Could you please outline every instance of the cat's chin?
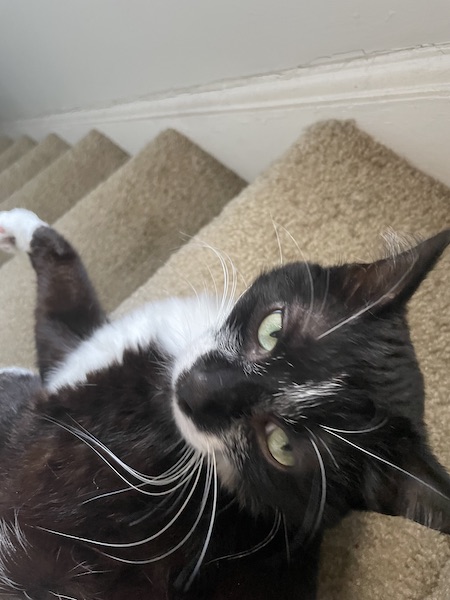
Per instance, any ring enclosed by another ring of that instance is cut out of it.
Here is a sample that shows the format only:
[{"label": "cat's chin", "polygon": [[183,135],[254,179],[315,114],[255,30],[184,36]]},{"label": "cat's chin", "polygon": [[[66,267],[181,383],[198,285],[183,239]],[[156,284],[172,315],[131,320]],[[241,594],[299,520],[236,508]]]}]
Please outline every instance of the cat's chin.
[{"label": "cat's chin", "polygon": [[222,486],[232,492],[237,487],[239,478],[238,472],[226,455],[225,446],[223,442],[219,437],[199,431],[190,418],[181,410],[175,397],[172,400],[172,409],[175,423],[184,440],[195,450],[204,456],[210,456],[214,453],[219,480]]}]

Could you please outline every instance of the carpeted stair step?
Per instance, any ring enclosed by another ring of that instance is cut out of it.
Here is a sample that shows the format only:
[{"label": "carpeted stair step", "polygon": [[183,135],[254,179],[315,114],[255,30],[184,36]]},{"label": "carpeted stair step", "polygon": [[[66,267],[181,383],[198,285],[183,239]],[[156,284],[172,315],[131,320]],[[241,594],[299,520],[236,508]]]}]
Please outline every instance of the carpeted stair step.
[{"label": "carpeted stair step", "polygon": [[8,210],[15,207],[23,207],[38,213],[43,220],[52,223],[67,211],[79,200],[112,174],[117,169],[125,163],[129,157],[127,153],[102,134],[94,130],[84,137],[69,150],[7,199],[0,204],[0,210]]},{"label": "carpeted stair step", "polygon": [[4,152],[5,150],[11,146],[13,142],[9,137],[5,136],[1,136],[0,139],[0,154]]},{"label": "carpeted stair step", "polygon": [[1,153],[0,158],[0,173],[11,165],[18,160],[38,144],[28,136],[21,136],[6,149]]},{"label": "carpeted stair step", "polygon": [[70,148],[69,144],[54,134],[50,134],[45,139],[6,169],[0,173],[0,203],[6,199],[54,161]]},{"label": "carpeted stair step", "polygon": [[[277,162],[227,205],[219,217],[201,230],[199,234],[182,248],[143,286],[119,307],[115,314],[120,314],[148,300],[171,294],[192,294],[192,286],[201,292],[205,281],[215,280],[218,288],[223,277],[220,262],[203,244],[210,244],[233,260],[238,276],[238,292],[265,267],[279,264],[281,255],[285,261],[306,259],[331,264],[346,260],[373,260],[375,249],[380,247],[379,234],[390,228],[402,232],[433,233],[450,226],[450,190],[418,170],[359,130],[350,122],[327,122],[314,127]],[[448,538],[404,519],[370,514],[354,514],[327,536],[320,579],[320,600],[421,600],[429,595],[430,600],[448,600],[445,574],[450,572],[450,543]],[[411,302],[410,316],[413,336],[425,378],[428,393],[426,418],[430,428],[432,446],[443,463],[450,469],[450,403],[447,398],[450,385],[450,344],[448,322],[450,311],[450,257],[448,253]],[[442,567],[442,590],[435,591]]]},{"label": "carpeted stair step", "polygon": [[[0,204],[0,210],[7,210],[17,207],[27,208],[39,214],[41,218],[47,222],[52,223],[66,212],[82,198],[108,177],[128,160],[128,154],[102,134],[94,130],[88,134],[69,150],[17,191]],[[11,256],[0,252],[0,265],[10,260]]]},{"label": "carpeted stair step", "polygon": [[[82,255],[105,306],[111,310],[147,279],[168,257],[178,247],[221,211],[224,205],[242,189],[245,182],[183,136],[173,131],[165,131],[106,181],[81,200],[54,225],[73,242]],[[32,319],[34,299],[32,271],[25,257],[18,256],[3,265],[0,272],[0,363],[30,366],[33,362],[33,328]]]}]

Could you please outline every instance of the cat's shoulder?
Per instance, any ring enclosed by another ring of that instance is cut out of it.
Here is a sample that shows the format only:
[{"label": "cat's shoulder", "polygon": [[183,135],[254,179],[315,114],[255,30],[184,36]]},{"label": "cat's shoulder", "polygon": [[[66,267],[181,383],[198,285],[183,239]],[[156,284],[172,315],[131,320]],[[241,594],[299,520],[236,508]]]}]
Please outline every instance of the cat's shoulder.
[{"label": "cat's shoulder", "polygon": [[49,376],[45,386],[52,394],[65,386],[76,386],[85,382],[89,374],[122,363],[125,352],[138,352],[152,345],[156,345],[160,350],[170,356],[176,356],[180,349],[185,347],[217,321],[218,303],[214,297],[203,294],[192,297],[172,297],[148,303],[116,319],[109,321],[94,331],[90,337],[79,344]]}]

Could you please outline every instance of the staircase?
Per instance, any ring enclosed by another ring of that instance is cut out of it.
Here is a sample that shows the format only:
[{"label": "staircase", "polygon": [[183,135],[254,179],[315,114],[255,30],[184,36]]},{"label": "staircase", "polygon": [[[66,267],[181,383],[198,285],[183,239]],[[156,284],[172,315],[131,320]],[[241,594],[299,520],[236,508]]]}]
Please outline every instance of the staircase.
[{"label": "staircase", "polygon": [[[105,307],[116,316],[150,299],[176,294],[190,294],[205,287],[222,289],[224,274],[215,249],[223,254],[230,272],[236,272],[237,292],[241,291],[262,268],[284,261],[306,258],[328,264],[349,260],[372,260],[376,254],[380,233],[392,227],[395,231],[428,234],[450,226],[450,191],[369,137],[350,122],[331,121],[316,125],[250,186],[178,132],[164,131],[133,158],[95,130],[72,147],[53,134],[38,144],[26,136],[14,141],[0,137],[0,211],[19,206],[30,208],[68,237],[80,251]],[[353,514],[327,536],[323,552],[320,600],[448,600],[450,596],[450,541],[442,535],[405,520],[372,514]],[[427,415],[432,445],[441,461],[450,469],[450,403],[447,396],[450,388],[450,262],[448,253],[411,303],[410,322],[427,386]],[[34,365],[33,330],[33,274],[26,257],[0,257],[0,364]]]}]

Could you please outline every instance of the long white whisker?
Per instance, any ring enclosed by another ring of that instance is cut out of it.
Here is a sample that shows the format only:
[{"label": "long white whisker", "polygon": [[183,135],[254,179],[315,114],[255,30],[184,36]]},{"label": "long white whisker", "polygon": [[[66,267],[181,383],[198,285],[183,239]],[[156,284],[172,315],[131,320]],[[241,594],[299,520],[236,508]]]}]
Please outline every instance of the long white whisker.
[{"label": "long white whisker", "polygon": [[291,561],[290,549],[289,544],[289,540],[287,526],[285,515],[283,513],[282,517],[283,523],[283,529],[285,542],[286,550],[286,556],[287,564],[289,565]]},{"label": "long white whisker", "polygon": [[212,475],[212,469],[209,462],[208,464],[207,480],[200,507],[199,512],[193,525],[184,538],[168,551],[153,558],[140,560],[132,560],[121,558],[102,552],[103,555],[122,563],[140,565],[153,563],[163,559],[177,551],[177,550],[184,545],[191,536],[197,527],[204,513],[208,498],[211,485]]},{"label": "long white whisker", "polygon": [[316,533],[323,515],[326,499],[327,491],[326,484],[327,486],[325,466],[322,456],[318,447],[316,443],[312,437],[310,430],[306,428],[310,433],[309,440],[316,454],[321,474],[321,498],[318,512],[317,513],[316,522],[310,535],[311,539]]},{"label": "long white whisker", "polygon": [[277,224],[271,216],[272,223],[275,233],[279,252],[280,266],[284,265],[284,260],[282,250],[281,242],[277,226]]},{"label": "long white whisker", "polygon": [[322,428],[332,435],[339,439],[345,443],[367,455],[380,462],[387,465],[409,477],[435,492],[435,493],[448,500],[450,500],[450,498],[446,495],[422,479],[409,472],[395,464],[350,441],[326,427],[326,426],[321,425]]},{"label": "long white whisker", "polygon": [[363,429],[353,430],[347,430],[334,428],[326,426],[328,431],[336,433],[349,434],[360,434],[369,433],[381,429],[388,421],[387,417],[372,427]]},{"label": "long white whisker", "polygon": [[251,555],[255,553],[269,544],[273,540],[277,533],[279,529],[281,522],[281,515],[277,512],[275,516],[274,523],[268,535],[260,542],[250,549],[239,553],[231,554],[222,556],[216,559],[214,559],[205,564],[208,564],[206,565],[217,562],[224,560],[233,560],[242,558]]},{"label": "long white whisker", "polygon": [[416,261],[413,261],[410,267],[389,290],[383,294],[378,298],[350,316],[337,324],[318,336],[317,339],[319,340],[325,337],[349,323],[356,319],[370,310],[375,307],[386,298],[388,298],[400,285],[404,280],[410,273],[414,266]]},{"label": "long white whisker", "polygon": [[218,488],[218,483],[216,459],[214,452],[210,453],[213,469],[213,492],[211,514],[209,526],[207,532],[201,553],[190,577],[186,584],[185,589],[189,589],[199,570],[203,561],[210,542],[215,521],[217,508]]},{"label": "long white whisker", "polygon": [[302,258],[302,260],[306,266],[307,271],[308,275],[310,290],[310,298],[309,307],[306,318],[303,325],[303,330],[304,332],[307,328],[313,312],[314,303],[315,299],[314,286],[314,281],[312,275],[311,269],[308,262],[305,258],[303,251],[300,249],[299,245],[295,239],[287,229],[283,226],[281,226],[285,232],[291,239],[295,245],[298,251]]},{"label": "long white whisker", "polygon": [[139,546],[150,542],[156,539],[168,530],[178,519],[190,501],[198,484],[202,470],[202,462],[197,467],[197,474],[191,490],[181,507],[172,519],[160,530],[156,533],[139,541],[127,543],[114,543],[104,542],[87,538],[85,538],[41,527],[37,527],[38,529],[57,535],[82,542],[100,546],[102,547],[117,548],[129,548]]},{"label": "long white whisker", "polygon": [[328,298],[330,279],[330,270],[328,267],[326,271],[327,275],[326,286],[324,295],[322,303],[320,309],[319,314],[323,314],[326,304]]},{"label": "long white whisker", "polygon": [[[176,475],[166,476],[162,475],[154,476],[147,476],[134,469],[121,460],[105,445],[79,425],[77,428],[49,419],[78,438],[83,441],[97,453],[110,467],[115,472],[128,484],[135,489],[146,495],[158,496],[167,494],[181,486],[185,479],[182,479],[176,486],[162,492],[151,492],[139,489],[120,474],[103,455],[96,450],[93,446],[97,446],[127,472],[143,483],[158,486],[166,486],[180,479],[186,473],[191,473],[191,468],[197,461],[198,457],[194,450],[180,459],[180,461],[187,461],[186,465],[181,469],[179,469]],[[169,472],[173,469],[173,465],[168,471]]]},{"label": "long white whisker", "polygon": [[[244,283],[245,287],[247,287],[245,280],[241,273],[238,272],[234,263],[228,254],[215,248],[210,244],[204,241],[200,241],[201,245],[212,252],[216,257],[218,259],[222,269],[223,277],[223,292],[221,301],[219,307],[219,312],[220,320],[223,321],[230,312],[235,300],[237,285],[237,275],[239,274]],[[215,282],[213,277],[213,283],[217,291],[217,289]],[[231,276],[230,273],[229,264],[231,268]]]}]

